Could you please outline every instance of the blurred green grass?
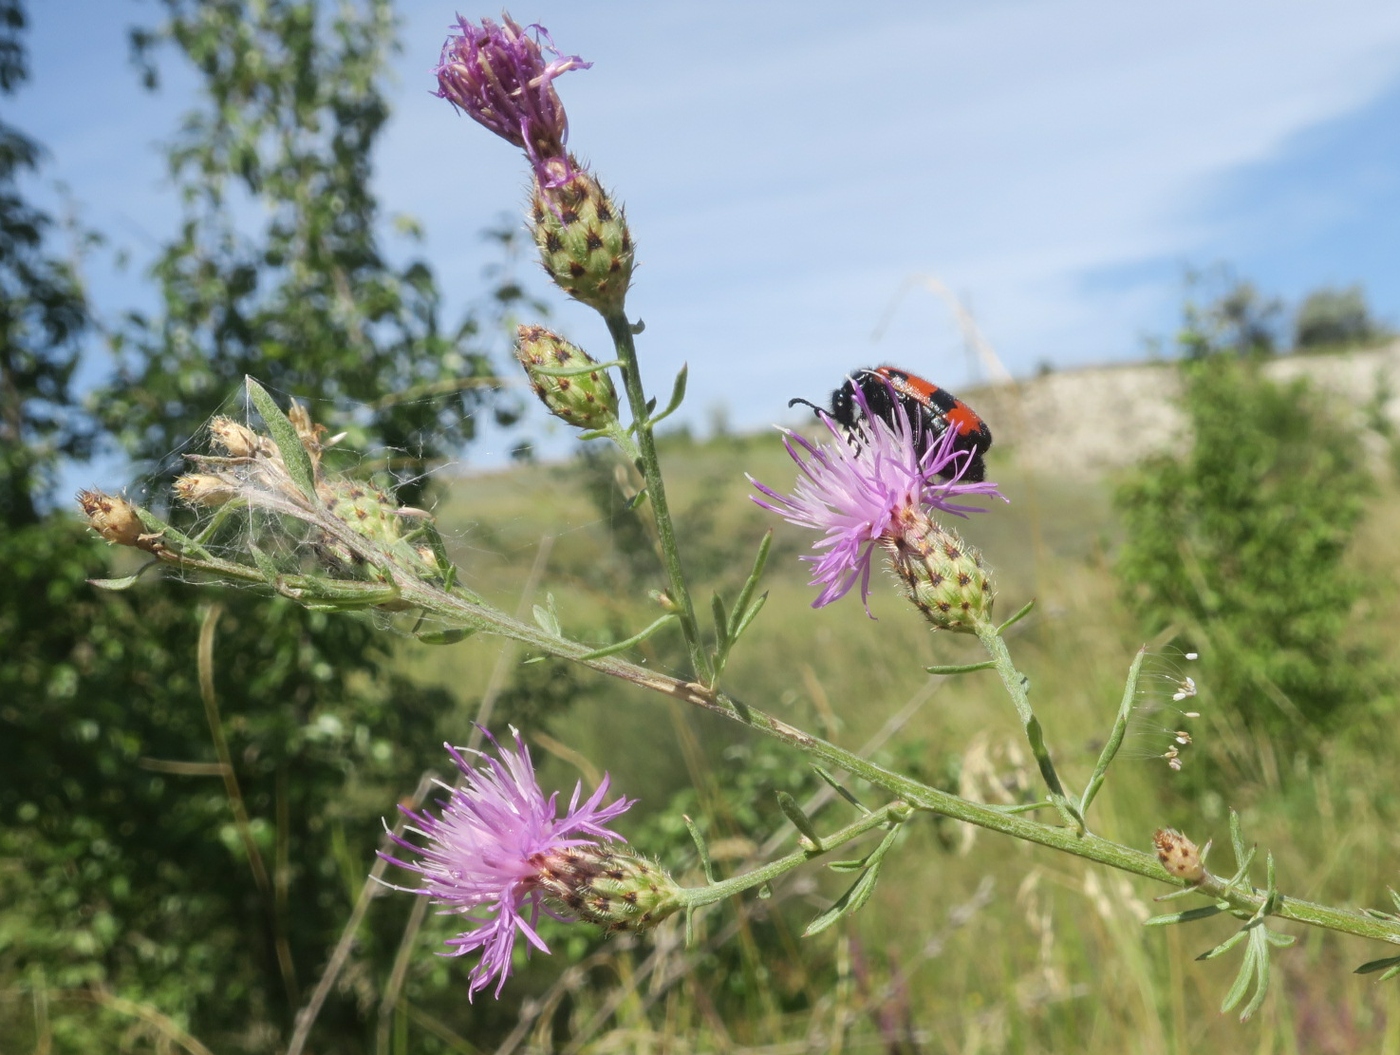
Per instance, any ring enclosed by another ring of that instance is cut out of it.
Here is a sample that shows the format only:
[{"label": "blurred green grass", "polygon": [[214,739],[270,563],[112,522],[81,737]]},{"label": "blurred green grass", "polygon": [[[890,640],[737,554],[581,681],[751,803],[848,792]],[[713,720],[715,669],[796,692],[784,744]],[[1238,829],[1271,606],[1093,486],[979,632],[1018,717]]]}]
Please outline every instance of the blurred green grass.
[{"label": "blurred green grass", "polygon": [[[1277,955],[1275,989],[1248,1025],[1217,1011],[1239,961],[1192,962],[1232,930],[1228,920],[1155,930],[1141,926],[1161,888],[1046,851],[921,817],[891,862],[872,902],[854,919],[814,940],[794,933],[841,889],[836,877],[811,867],[797,881],[771,942],[744,962],[783,998],[737,1021],[718,1015],[694,986],[646,976],[649,942],[602,947],[623,988],[665,990],[660,1021],[642,998],[626,1002],[592,1035],[588,1001],[573,1004],[568,1032],[592,1050],[840,1050],[842,1046],[956,1052],[1400,1052],[1400,986],[1350,972],[1385,950],[1331,934],[1299,932],[1300,944]],[[777,532],[766,578],[769,603],[734,655],[725,683],[736,696],[855,749],[909,702],[927,698],[881,750],[882,760],[985,796],[1036,786],[1009,703],[990,672],[931,680],[923,666],[978,659],[974,640],[930,631],[881,579],[874,583],[868,619],[856,597],[813,611],[802,554],[811,539],[751,504],[745,473],[785,490],[795,472],[776,435],[694,442],[672,437],[662,452],[677,521],[703,520],[711,552],[727,556],[726,572],[693,577],[701,609],[717,579],[731,598],[764,529]],[[1216,870],[1229,871],[1227,809],[1240,810],[1247,838],[1274,852],[1284,892],[1349,905],[1387,907],[1400,856],[1393,760],[1400,745],[1393,716],[1378,702],[1314,758],[1278,758],[1267,742],[1242,740],[1202,690],[1182,776],[1158,758],[1183,720],[1169,712],[1138,720],[1090,820],[1096,831],[1147,850],[1156,827],[1177,826],[1201,844],[1214,838]],[[1082,787],[1109,727],[1138,638],[1135,620],[1119,601],[1111,563],[1116,536],[1111,480],[1025,476],[999,451],[990,468],[1011,501],[957,526],[995,568],[1003,618],[1034,596],[1036,612],[1016,628],[1012,644],[1063,776]],[[516,609],[544,539],[548,563],[532,602],[551,593],[567,631],[601,640],[636,631],[657,615],[637,590],[599,589],[598,565],[619,556],[626,539],[587,497],[586,472],[572,462],[454,480],[438,513],[469,585],[508,609]],[[593,690],[547,724],[545,782],[561,786],[608,769],[620,791],[641,798],[634,826],[688,783],[714,781],[714,760],[748,734],[722,721],[619,686],[591,683]],[[1394,569],[1400,559],[1400,497],[1389,483],[1374,501],[1354,557],[1376,585],[1363,620],[1392,662],[1400,658]],[[402,662],[418,677],[459,688],[463,737],[503,645],[478,639],[447,649],[405,648]],[[1144,704],[1164,701],[1189,664],[1168,652],[1149,659]],[[638,655],[662,666],[680,653],[659,638],[642,645]],[[845,807],[828,807],[819,824],[840,824]],[[768,803],[775,832],[786,823]]]}]

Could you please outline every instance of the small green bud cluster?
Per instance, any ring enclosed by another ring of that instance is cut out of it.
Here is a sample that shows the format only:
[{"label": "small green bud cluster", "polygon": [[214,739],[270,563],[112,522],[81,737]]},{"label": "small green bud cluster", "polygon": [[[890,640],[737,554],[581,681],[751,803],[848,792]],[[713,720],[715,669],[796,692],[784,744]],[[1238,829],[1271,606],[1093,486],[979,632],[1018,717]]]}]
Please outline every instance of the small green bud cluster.
[{"label": "small green bud cluster", "polygon": [[586,844],[554,850],[538,855],[539,872],[535,881],[549,900],[574,917],[616,931],[649,929],[684,906],[681,889],[662,868],[621,844]]},{"label": "small green bud cluster", "polygon": [[613,383],[605,368],[587,369],[597,362],[580,348],[543,327],[532,325],[520,325],[515,355],[525,370],[532,389],[551,414],[573,425],[586,429],[603,429],[617,422],[618,397]]},{"label": "small green bud cluster", "polygon": [[994,591],[989,572],[983,566],[980,552],[965,543],[957,534],[947,530],[918,508],[909,508],[899,514],[898,523],[881,538],[891,566],[907,597],[935,628],[970,633],[990,620],[994,599]]},{"label": "small green bud cluster", "polygon": [[541,262],[553,281],[569,295],[606,315],[621,315],[634,266],[634,249],[624,212],[591,174],[575,165],[570,179],[558,186],[544,188],[536,178],[532,202],[532,232],[541,255]]}]

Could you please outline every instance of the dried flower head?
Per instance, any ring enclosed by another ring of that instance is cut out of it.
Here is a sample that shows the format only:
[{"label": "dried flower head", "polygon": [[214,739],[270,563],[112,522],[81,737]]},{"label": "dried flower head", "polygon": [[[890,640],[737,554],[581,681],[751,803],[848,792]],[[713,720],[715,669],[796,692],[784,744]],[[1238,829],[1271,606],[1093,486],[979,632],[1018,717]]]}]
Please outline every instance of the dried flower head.
[{"label": "dried flower head", "polygon": [[1159,861],[1167,871],[1176,877],[1191,883],[1200,883],[1206,875],[1201,852],[1191,840],[1178,831],[1171,829],[1160,829],[1154,833],[1154,843]]},{"label": "dried flower head", "polygon": [[[438,82],[437,94],[501,137],[526,151],[541,186],[552,187],[566,182],[574,174],[573,164],[565,149],[568,132],[567,116],[552,81],[566,71],[591,67],[578,56],[562,56],[544,28],[533,24],[534,39],[506,13],[500,25],[486,18],[478,25],[458,16],[458,32],[447,39],[434,72]],[[540,40],[556,58],[546,62]]]},{"label": "dried flower head", "polygon": [[149,534],[138,513],[136,507],[121,497],[94,490],[82,490],[76,497],[93,530],[110,543],[155,552],[159,547],[159,540]]},{"label": "dried flower head", "polygon": [[970,453],[954,450],[954,430],[946,430],[936,443],[923,442],[897,399],[891,419],[871,414],[863,392],[855,385],[855,397],[861,410],[859,429],[846,430],[824,413],[820,420],[831,435],[819,445],[785,429],[784,445],[802,472],[790,495],[783,495],[749,477],[751,483],[766,497],[753,500],[794,524],[815,529],[823,535],[813,546],[824,554],[802,558],[815,564],[811,585],[823,587],[812,606],[821,607],[845,596],[859,581],[862,600],[867,606],[872,562],[877,546],[892,547],[909,524],[924,523],[936,511],[961,516],[985,510],[957,503],[960,498],[973,495],[1002,497],[994,482],[963,482]]},{"label": "dried flower head", "polygon": [[592,795],[580,804],[581,784],[577,786],[562,819],[558,814],[556,794],[546,798],[537,783],[529,753],[518,733],[514,733],[514,748],[503,746],[487,734],[497,757],[479,751],[476,765],[451,746],[446,747],[461,774],[456,787],[439,783],[448,796],[439,802],[441,815],[399,807],[411,823],[408,830],[427,840],[423,847],[395,835],[394,842],[420,856],[411,863],[386,854],[384,859],[422,876],[419,888],[398,888],[429,897],[448,913],[461,915],[470,926],[448,942],[454,956],[481,950],[481,959],[469,974],[469,998],[496,978],[498,996],[511,969],[511,958],[518,933],[542,953],[550,951],[535,929],[540,912],[562,918],[547,902],[553,899],[544,884],[548,869],[575,854],[597,848],[598,840],[621,840],[605,826],[633,803],[621,798],[602,806],[609,784],[606,776]]}]

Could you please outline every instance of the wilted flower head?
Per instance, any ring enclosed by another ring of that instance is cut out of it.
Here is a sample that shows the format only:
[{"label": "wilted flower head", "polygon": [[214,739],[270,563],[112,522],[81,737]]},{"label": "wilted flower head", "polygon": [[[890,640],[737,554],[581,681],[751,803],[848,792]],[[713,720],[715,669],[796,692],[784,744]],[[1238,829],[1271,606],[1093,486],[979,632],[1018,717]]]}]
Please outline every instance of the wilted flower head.
[{"label": "wilted flower head", "polygon": [[407,862],[383,853],[383,858],[423,877],[418,888],[397,887],[432,898],[447,913],[462,915],[470,927],[447,942],[455,957],[481,949],[481,959],[469,974],[469,997],[497,978],[497,996],[509,974],[517,933],[542,952],[550,951],[535,929],[540,913],[557,915],[545,902],[550,894],[542,885],[549,862],[570,849],[595,846],[595,840],[621,839],[605,825],[633,804],[622,797],[605,806],[601,804],[610,784],[606,776],[592,796],[580,804],[581,784],[577,786],[562,819],[558,816],[557,793],[545,798],[537,782],[529,753],[518,733],[514,733],[515,748],[503,746],[487,734],[498,758],[474,751],[480,761],[475,765],[449,745],[445,745],[461,774],[457,787],[440,782],[448,797],[440,802],[441,815],[399,807],[411,823],[408,830],[428,840],[424,847],[394,835],[396,843],[420,856],[416,862]]},{"label": "wilted flower head", "polygon": [[822,607],[844,596],[859,581],[862,600],[867,605],[874,548],[898,535],[910,521],[940,511],[962,516],[984,509],[956,503],[959,497],[974,495],[1002,497],[994,482],[961,482],[972,453],[954,449],[956,433],[949,428],[932,444],[921,437],[897,399],[890,421],[872,412],[859,385],[853,391],[861,412],[859,428],[848,431],[823,412],[819,417],[831,436],[818,445],[786,429],[784,443],[802,473],[789,496],[748,478],[766,498],[753,501],[799,526],[810,527],[824,534],[813,546],[824,554],[801,558],[815,563],[811,585],[823,587],[812,606]]},{"label": "wilted flower head", "polygon": [[[543,27],[533,25],[534,39],[505,13],[499,26],[487,18],[478,25],[458,16],[459,34],[448,37],[434,72],[439,86],[437,94],[501,137],[526,151],[542,187],[560,186],[573,175],[573,165],[565,149],[568,129],[565,109],[551,82],[569,69],[588,69],[591,65],[577,56],[562,56]],[[540,39],[556,58],[546,63]]]}]

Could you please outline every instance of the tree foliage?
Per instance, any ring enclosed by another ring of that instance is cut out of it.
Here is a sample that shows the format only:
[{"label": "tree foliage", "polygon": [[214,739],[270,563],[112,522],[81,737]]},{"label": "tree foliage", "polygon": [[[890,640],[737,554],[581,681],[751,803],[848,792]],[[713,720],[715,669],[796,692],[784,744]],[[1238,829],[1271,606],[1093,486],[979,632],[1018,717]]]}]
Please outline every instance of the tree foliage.
[{"label": "tree foliage", "polygon": [[1345,560],[1370,486],[1357,430],[1337,420],[1303,379],[1284,384],[1269,381],[1246,347],[1216,345],[1211,334],[1195,331],[1184,345],[1198,355],[1181,363],[1182,402],[1190,427],[1187,451],[1150,457],[1116,495],[1127,533],[1117,570],[1150,635],[1175,626],[1182,648],[1199,651],[1210,703],[1241,719],[1247,727],[1276,734],[1284,743],[1304,743],[1311,725],[1331,722],[1373,688],[1364,654],[1350,643],[1351,612],[1365,585]]},{"label": "tree foliage", "polygon": [[[0,1049],[104,1051],[120,1036],[165,1050],[173,1028],[185,1029],[219,1052],[262,1052],[284,1047],[295,1013],[323,966],[371,866],[381,819],[439,756],[441,740],[461,729],[449,697],[394,672],[392,640],[369,624],[238,591],[222,596],[212,654],[219,721],[210,726],[195,661],[203,611],[183,583],[150,579],[121,594],[99,594],[85,580],[130,571],[70,520],[40,513],[57,457],[82,453],[90,435],[70,386],[87,317],[77,283],[43,246],[48,220],[20,200],[13,175],[38,159],[38,147],[9,128],[0,128],[0,309],[4,324],[0,540],[0,828],[0,990],[27,993],[23,1001],[0,1000]],[[358,442],[393,447],[408,474],[456,451],[474,436],[476,415],[499,408],[487,348],[521,289],[505,278],[487,308],[447,328],[435,277],[424,263],[391,264],[382,248],[370,161],[387,113],[381,87],[393,38],[389,6],[377,0],[335,6],[285,0],[167,1],[163,27],[138,36],[149,74],[158,45],[168,45],[196,66],[204,90],[169,151],[183,221],[153,270],[160,306],[117,327],[120,373],[98,401],[102,422],[133,456],[154,461],[185,440],[238,389],[245,371],[343,418]],[[360,933],[345,988],[332,996],[316,1027],[326,1051],[364,1048],[408,906],[386,905]],[[0,0],[0,87],[23,80],[23,13],[16,0]],[[242,831],[222,776],[214,732],[225,740],[249,821]],[[451,1004],[447,972],[433,968],[410,978],[415,994]],[[256,879],[244,835],[257,845],[267,880]]]}]

